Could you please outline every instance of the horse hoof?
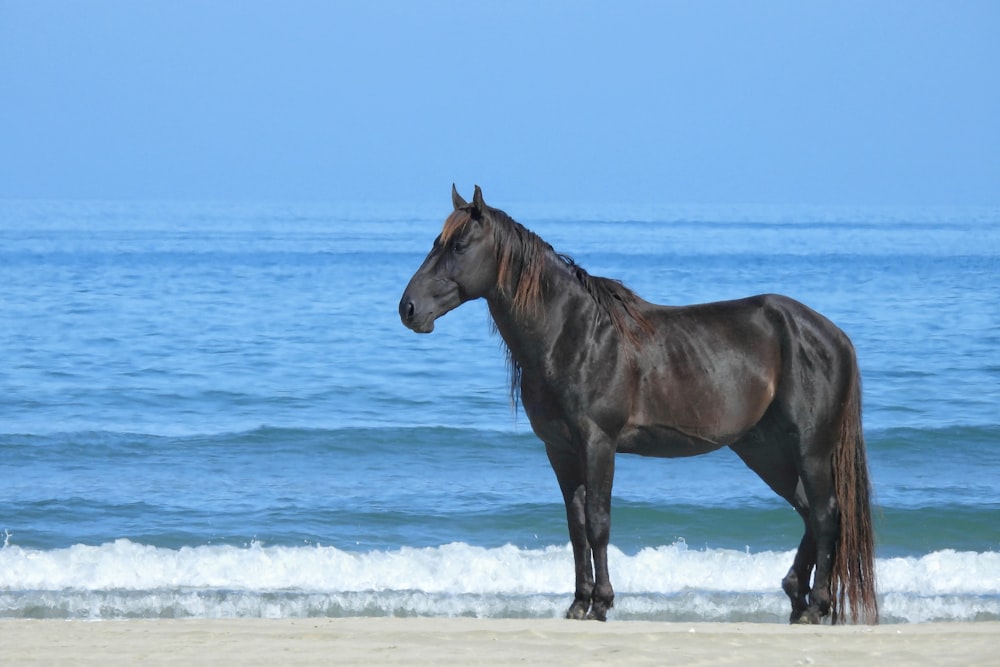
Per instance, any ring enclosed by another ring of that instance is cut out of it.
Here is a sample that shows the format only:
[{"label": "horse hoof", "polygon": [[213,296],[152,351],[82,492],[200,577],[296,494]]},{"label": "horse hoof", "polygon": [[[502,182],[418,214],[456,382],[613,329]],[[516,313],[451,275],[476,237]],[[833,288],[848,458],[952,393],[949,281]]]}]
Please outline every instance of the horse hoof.
[{"label": "horse hoof", "polygon": [[818,610],[808,610],[803,612],[793,612],[790,621],[791,624],[807,625],[818,625],[822,623],[822,617]]},{"label": "horse hoof", "polygon": [[589,616],[587,612],[587,607],[580,603],[574,603],[567,611],[565,618],[571,620],[586,620]]},{"label": "horse hoof", "polygon": [[607,612],[610,607],[600,603],[594,603],[586,617],[587,620],[594,620],[604,622],[607,620]]}]

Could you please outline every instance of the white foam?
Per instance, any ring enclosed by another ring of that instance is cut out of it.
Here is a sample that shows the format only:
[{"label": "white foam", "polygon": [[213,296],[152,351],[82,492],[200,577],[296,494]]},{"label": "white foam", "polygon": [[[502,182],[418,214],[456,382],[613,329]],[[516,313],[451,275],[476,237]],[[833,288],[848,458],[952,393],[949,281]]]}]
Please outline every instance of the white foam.
[{"label": "white foam", "polygon": [[940,550],[921,557],[893,558],[879,561],[877,574],[883,591],[895,593],[910,593],[922,595],[1000,595],[1000,552],[959,552],[952,550]]},{"label": "white foam", "polygon": [[[429,548],[406,548],[390,551],[354,552],[323,546],[207,546],[166,549],[120,540],[99,546],[78,545],[64,549],[37,550],[8,545],[0,549],[0,616],[41,616],[99,618],[138,617],[269,617],[410,615],[560,617],[572,595],[572,552],[568,545],[541,549],[485,548],[458,543]],[[789,612],[779,582],[792,561],[793,552],[752,553],[722,549],[693,550],[679,543],[627,554],[613,547],[609,554],[612,580],[618,594],[614,614],[621,619],[783,621]],[[877,561],[884,618],[889,621],[966,620],[1000,619],[1000,553],[938,551],[919,558],[884,558]]]}]

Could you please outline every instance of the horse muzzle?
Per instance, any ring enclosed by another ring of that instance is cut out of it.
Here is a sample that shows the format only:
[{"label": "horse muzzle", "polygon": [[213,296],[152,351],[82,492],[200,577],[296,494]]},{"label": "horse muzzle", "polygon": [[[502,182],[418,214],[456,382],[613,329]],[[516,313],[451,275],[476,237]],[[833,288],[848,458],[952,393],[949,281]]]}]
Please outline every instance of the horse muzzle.
[{"label": "horse muzzle", "polygon": [[417,333],[431,333],[434,328],[434,322],[435,318],[432,312],[421,313],[413,299],[408,294],[404,294],[399,305],[399,313],[401,321],[406,327]]}]

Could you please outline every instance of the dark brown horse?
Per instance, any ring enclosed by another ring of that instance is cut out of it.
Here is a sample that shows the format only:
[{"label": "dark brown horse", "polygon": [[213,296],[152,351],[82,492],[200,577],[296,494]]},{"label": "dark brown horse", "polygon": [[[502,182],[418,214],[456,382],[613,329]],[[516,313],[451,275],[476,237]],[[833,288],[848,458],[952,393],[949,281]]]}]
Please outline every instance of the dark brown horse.
[{"label": "dark brown horse", "polygon": [[806,528],[792,566],[781,585],[791,600],[791,622],[817,623],[828,614],[834,623],[848,609],[852,621],[878,622],[869,482],[861,424],[860,379],[854,349],[847,336],[826,318],[790,298],[772,295],[682,307],[660,306],[644,301],[618,281],[592,276],[500,210],[487,206],[477,185],[471,205],[453,189],[453,210],[427,257],[407,285],[398,308],[403,323],[415,332],[430,333],[436,319],[470,299],[485,298],[498,333],[507,344],[514,400],[518,394],[535,433],[543,441],[564,498],[576,569],[575,597],[566,617],[605,620],[614,598],[607,565],[612,487],[616,452],[661,457],[695,456],[728,446],[802,517]]}]

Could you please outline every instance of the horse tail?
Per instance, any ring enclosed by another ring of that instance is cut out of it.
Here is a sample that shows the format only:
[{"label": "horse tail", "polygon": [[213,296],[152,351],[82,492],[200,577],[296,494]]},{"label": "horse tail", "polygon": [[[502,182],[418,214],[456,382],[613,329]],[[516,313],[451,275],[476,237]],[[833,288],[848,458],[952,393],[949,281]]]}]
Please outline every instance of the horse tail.
[{"label": "horse tail", "polygon": [[832,571],[831,589],[834,594],[832,616],[833,624],[849,608],[851,621],[857,623],[861,617],[869,624],[877,624],[879,619],[874,558],[874,539],[871,506],[871,491],[861,419],[861,387],[860,374],[854,352],[851,348],[851,377],[841,419],[841,433],[833,455],[835,492],[840,514],[840,531]]}]

